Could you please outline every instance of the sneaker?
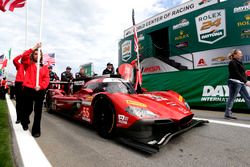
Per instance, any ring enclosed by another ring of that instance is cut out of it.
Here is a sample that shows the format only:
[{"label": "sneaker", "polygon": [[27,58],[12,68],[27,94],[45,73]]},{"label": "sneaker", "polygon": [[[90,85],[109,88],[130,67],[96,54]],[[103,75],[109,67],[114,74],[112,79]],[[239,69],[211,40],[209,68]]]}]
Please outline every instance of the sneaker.
[{"label": "sneaker", "polygon": [[237,117],[231,116],[226,116],[223,118],[228,119],[237,119]]}]

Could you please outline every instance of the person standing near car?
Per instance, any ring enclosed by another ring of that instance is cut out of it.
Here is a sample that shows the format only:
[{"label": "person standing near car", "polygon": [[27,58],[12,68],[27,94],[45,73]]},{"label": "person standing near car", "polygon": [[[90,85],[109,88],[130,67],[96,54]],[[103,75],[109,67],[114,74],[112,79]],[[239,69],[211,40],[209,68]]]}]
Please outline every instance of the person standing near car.
[{"label": "person standing near car", "polygon": [[22,58],[28,55],[29,56],[32,52],[31,48],[22,54],[18,56],[17,56],[13,59],[13,63],[16,68],[17,71],[15,79],[15,88],[16,106],[16,111],[17,117],[16,124],[20,123],[21,121],[21,115],[23,112],[23,98],[22,93],[23,89],[24,73],[24,66],[21,62],[23,61]]},{"label": "person standing near car", "polygon": [[107,63],[107,66],[105,70],[104,68],[102,75],[110,74],[114,74],[114,69],[113,64],[109,63]]},{"label": "person standing near car", "polygon": [[73,74],[71,72],[71,67],[67,66],[66,69],[67,70],[62,73],[61,74],[61,81],[70,82],[67,84],[62,85],[64,86],[64,90],[66,94],[67,94],[71,93],[69,92],[70,88],[70,83],[74,78],[73,79]]},{"label": "person standing near car", "polygon": [[79,72],[75,73],[75,77],[74,81],[73,92],[76,92],[81,89],[84,84],[86,79],[87,79],[87,75],[86,77],[84,67],[81,67]]},{"label": "person standing near car", "polygon": [[[54,67],[50,66],[47,68],[49,69],[49,73],[50,81],[59,81],[59,78],[55,72],[53,72],[53,68]],[[51,89],[59,87],[55,84],[50,83],[50,84],[47,89]]]},{"label": "person standing near car", "polygon": [[86,77],[85,72],[83,67],[81,67],[79,73],[78,71],[75,75],[75,79],[82,80],[86,79]]},{"label": "person standing near car", "polygon": [[[49,77],[49,72],[48,67],[42,64],[43,55],[41,50],[40,49],[40,54],[41,56],[39,61],[38,59],[38,48],[41,48],[41,43],[37,43],[32,49],[31,48],[32,52],[30,55],[26,55],[23,57],[26,61],[21,62],[24,64],[25,73],[23,85],[23,91],[24,105],[23,112],[24,110],[24,115],[21,121],[22,126],[24,130],[27,130],[30,122],[29,117],[33,110],[34,110],[34,120],[32,128],[32,136],[35,137],[40,137],[41,133],[41,123],[42,109],[45,92],[46,88],[48,87],[50,78]],[[37,64],[38,60],[40,64],[39,77],[39,81],[38,86],[36,86]]]},{"label": "person standing near car", "polygon": [[48,67],[49,71],[50,81],[54,81],[59,80],[59,78],[55,72],[53,72],[53,67],[51,66]]},{"label": "person standing near car", "polygon": [[226,104],[225,115],[224,115],[226,119],[237,119],[237,117],[233,116],[231,111],[234,103],[234,101],[239,92],[242,98],[243,97],[249,109],[250,107],[250,97],[247,91],[246,86],[249,86],[250,88],[250,81],[247,81],[247,77],[245,73],[245,68],[242,62],[241,62],[243,55],[241,50],[239,49],[234,49],[228,56],[230,60],[228,67],[229,73],[228,85],[229,91],[229,96],[228,100]]}]

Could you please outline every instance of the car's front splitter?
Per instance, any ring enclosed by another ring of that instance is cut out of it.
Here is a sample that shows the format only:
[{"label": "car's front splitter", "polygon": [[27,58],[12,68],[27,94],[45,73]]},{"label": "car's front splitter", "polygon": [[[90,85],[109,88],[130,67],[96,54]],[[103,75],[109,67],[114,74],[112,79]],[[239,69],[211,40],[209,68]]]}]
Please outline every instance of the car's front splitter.
[{"label": "car's front splitter", "polygon": [[[179,135],[193,128],[194,127],[201,125],[209,122],[205,120],[200,120],[192,119],[192,120],[188,125],[188,126],[181,128],[170,122],[164,121],[160,122],[163,124],[157,124],[147,121],[141,121],[137,123],[132,127],[128,129],[118,129],[118,141],[123,143],[129,146],[150,154],[158,152],[160,148],[167,144],[170,140],[172,138],[175,136]],[[164,133],[164,129],[165,127],[165,131]]]}]

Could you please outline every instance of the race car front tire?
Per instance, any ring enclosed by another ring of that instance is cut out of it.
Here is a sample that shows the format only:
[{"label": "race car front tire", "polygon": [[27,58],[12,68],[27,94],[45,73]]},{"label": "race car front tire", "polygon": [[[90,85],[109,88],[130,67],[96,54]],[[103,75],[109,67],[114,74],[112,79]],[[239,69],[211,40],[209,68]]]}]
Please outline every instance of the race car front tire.
[{"label": "race car front tire", "polygon": [[114,108],[112,104],[108,98],[104,96],[99,96],[97,100],[95,101],[94,106],[94,125],[99,135],[104,138],[112,138],[115,132],[116,118],[116,116]]}]

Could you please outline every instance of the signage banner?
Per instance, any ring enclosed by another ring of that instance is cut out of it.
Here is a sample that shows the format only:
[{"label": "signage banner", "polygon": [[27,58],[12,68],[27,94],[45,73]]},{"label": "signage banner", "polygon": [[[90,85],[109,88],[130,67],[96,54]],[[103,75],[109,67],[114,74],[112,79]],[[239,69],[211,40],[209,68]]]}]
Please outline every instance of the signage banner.
[{"label": "signage banner", "polygon": [[225,10],[210,10],[212,11],[208,11],[200,15],[195,18],[197,31],[198,39],[199,42],[204,43],[212,44],[216,42],[225,37],[226,37],[226,27]]},{"label": "signage banner", "polygon": [[[143,86],[150,91],[159,90],[172,90],[177,92],[181,94],[189,104],[192,107],[210,107],[225,108],[226,102],[228,98],[229,92],[227,84],[228,76],[228,70],[227,66],[222,66],[224,67],[219,67],[202,69],[183,71],[165,73],[155,74],[143,75]],[[244,109],[248,108],[244,102],[244,99],[238,95],[235,101],[234,108]],[[250,63],[244,66],[248,69],[250,69]],[[250,94],[250,88],[247,88],[247,89]]]},{"label": "signage banner", "polygon": [[[218,3],[218,0],[197,0],[193,1],[190,1],[182,4],[174,8],[172,8],[154,16],[136,25],[137,29],[137,32],[139,32],[150,27],[158,25],[162,23],[180,16],[191,12],[208,6]],[[133,29],[131,26],[130,28],[124,31],[124,37],[127,37],[133,34]]]},{"label": "signage banner", "polygon": [[203,51],[194,53],[194,68],[204,68],[220,66],[227,65],[230,60],[228,59],[228,55],[233,49],[237,49],[236,48],[241,50],[243,54],[243,63],[250,63],[250,54],[249,49],[250,51],[250,45],[247,45],[243,46],[239,46],[223,48],[211,50]]},{"label": "signage banner", "polygon": [[121,49],[122,61],[127,62],[128,62],[128,59],[129,61],[132,56],[131,54],[132,46],[132,42],[131,40],[128,40],[124,41],[121,45]]},{"label": "signage banner", "polygon": [[84,67],[82,68],[84,68],[84,72],[86,76],[92,76],[93,74],[93,63],[88,63],[86,64],[80,65],[80,68]]},{"label": "signage banner", "polygon": [[[238,46],[222,48],[210,50],[207,50],[198,52],[194,52],[191,57],[191,54],[185,54],[178,56],[173,56],[169,58],[174,61],[188,67],[188,69],[209,68],[214,67],[227,65],[230,60],[228,59],[228,55],[233,49],[237,49],[236,48],[241,50],[243,54],[243,60],[242,58],[243,63],[250,63],[250,45],[241,45],[243,46]],[[195,64],[192,64],[192,60],[193,58],[193,63]]]},{"label": "signage banner", "polygon": [[143,74],[159,73],[164,72],[177,71],[179,70],[175,68],[156,58],[152,57],[144,59],[141,63],[142,71]]}]

